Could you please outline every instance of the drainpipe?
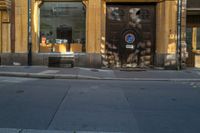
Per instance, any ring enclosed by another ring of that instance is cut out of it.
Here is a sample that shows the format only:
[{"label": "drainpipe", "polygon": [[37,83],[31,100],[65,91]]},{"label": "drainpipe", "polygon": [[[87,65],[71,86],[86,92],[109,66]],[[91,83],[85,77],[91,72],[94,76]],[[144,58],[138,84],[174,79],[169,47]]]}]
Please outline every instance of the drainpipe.
[{"label": "drainpipe", "polygon": [[181,70],[182,68],[182,43],[181,45],[182,41],[182,0],[178,0],[177,11],[177,46],[176,53],[177,51],[176,55],[177,69],[177,70]]},{"label": "drainpipe", "polygon": [[31,66],[32,64],[32,46],[31,31],[31,12],[33,12],[29,9],[31,9],[31,0],[28,0],[28,39],[27,37],[28,41],[27,39],[28,43],[28,66]]},{"label": "drainpipe", "polygon": [[15,53],[15,0],[14,0],[12,1],[11,2],[11,16],[10,14],[11,18],[11,34],[10,32],[11,40],[11,53]]}]

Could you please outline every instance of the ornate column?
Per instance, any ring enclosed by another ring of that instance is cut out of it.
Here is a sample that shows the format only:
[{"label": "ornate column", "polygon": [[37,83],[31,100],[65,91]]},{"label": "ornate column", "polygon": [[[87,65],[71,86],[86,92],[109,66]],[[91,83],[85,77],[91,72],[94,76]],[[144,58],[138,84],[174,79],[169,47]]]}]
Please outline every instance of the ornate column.
[{"label": "ornate column", "polygon": [[102,12],[103,4],[104,0],[87,0],[86,4],[87,8],[86,20],[86,37],[87,35],[86,42],[86,51],[89,53],[100,53],[101,49],[102,30],[102,14],[103,16]]},{"label": "ornate column", "polygon": [[0,53],[5,52],[9,52],[11,51],[10,46],[10,39],[11,41],[10,34],[10,17],[11,1],[9,0],[1,0],[0,3]]},{"label": "ornate column", "polygon": [[[160,1],[157,5],[157,29],[156,34],[157,32],[156,47],[156,55],[157,65],[160,65],[168,67],[176,67],[176,61],[177,55],[176,57],[177,38],[177,0],[173,0],[169,1],[167,0],[163,0],[165,1]],[[185,39],[186,37],[185,30],[186,32],[186,0],[183,0],[182,19],[182,59],[183,63],[186,61],[187,55]]]},{"label": "ornate column", "polygon": [[177,1],[175,0],[170,0],[172,1],[163,0],[165,1],[160,1],[157,5],[157,13],[156,24],[157,28],[156,33],[156,64],[159,66],[175,66],[176,64],[176,53],[177,35]]},{"label": "ornate column", "polygon": [[27,44],[28,38],[28,34],[27,30],[28,26],[28,1],[26,0],[15,0],[15,53],[27,53],[28,48]]},{"label": "ornate column", "polygon": [[31,20],[32,25],[31,23],[32,27],[32,51],[36,53],[39,51],[39,45],[38,47],[39,41],[39,34],[40,30],[39,27],[40,21],[39,23],[40,13],[40,6],[42,5],[43,1],[44,0],[32,0],[31,6],[32,4],[31,11],[32,11],[31,15],[33,16],[31,16],[32,22]]}]

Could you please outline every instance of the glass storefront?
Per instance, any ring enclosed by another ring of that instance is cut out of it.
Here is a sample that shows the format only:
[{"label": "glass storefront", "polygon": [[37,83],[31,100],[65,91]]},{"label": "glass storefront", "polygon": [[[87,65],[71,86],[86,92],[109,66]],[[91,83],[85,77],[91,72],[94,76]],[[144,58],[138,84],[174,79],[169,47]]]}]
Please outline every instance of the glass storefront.
[{"label": "glass storefront", "polygon": [[85,38],[86,13],[84,5],[80,2],[44,2],[40,9],[40,44],[39,49],[41,53],[51,53],[49,52],[57,53],[76,52],[85,52],[85,42],[86,36]]},{"label": "glass storefront", "polygon": [[197,50],[200,50],[200,27],[198,28],[197,29],[197,47],[196,45]]},{"label": "glass storefront", "polygon": [[186,37],[187,45],[189,50],[200,50],[200,27],[188,27],[187,30],[187,39]]},{"label": "glass storefront", "polygon": [[186,38],[187,45],[187,49],[190,50],[192,49],[192,28],[187,28],[186,33],[187,33]]}]

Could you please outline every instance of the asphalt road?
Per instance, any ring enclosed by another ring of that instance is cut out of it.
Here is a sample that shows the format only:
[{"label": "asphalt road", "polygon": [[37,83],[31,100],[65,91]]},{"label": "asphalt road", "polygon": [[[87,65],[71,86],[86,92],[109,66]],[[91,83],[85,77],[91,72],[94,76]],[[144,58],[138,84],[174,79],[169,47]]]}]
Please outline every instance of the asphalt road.
[{"label": "asphalt road", "polygon": [[196,82],[170,82],[148,81],[139,82],[137,81],[101,81],[96,80],[92,81],[86,80],[76,80],[30,79],[22,78],[0,77],[0,128],[15,128],[47,130],[87,131],[123,132],[138,133],[196,133],[200,132],[200,83]]}]

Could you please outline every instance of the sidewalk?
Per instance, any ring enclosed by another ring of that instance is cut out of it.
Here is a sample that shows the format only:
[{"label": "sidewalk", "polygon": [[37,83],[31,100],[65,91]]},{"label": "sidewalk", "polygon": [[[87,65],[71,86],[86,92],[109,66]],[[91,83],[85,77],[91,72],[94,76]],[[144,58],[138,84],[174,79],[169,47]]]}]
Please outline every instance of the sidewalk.
[{"label": "sidewalk", "polygon": [[101,80],[132,80],[159,81],[200,81],[200,69],[187,69],[179,71],[173,70],[138,70],[134,69],[130,70],[118,70],[104,69],[84,68],[49,68],[45,66],[30,66],[32,67],[26,66],[0,66],[0,76],[24,77],[31,78],[62,79],[80,79]]}]

